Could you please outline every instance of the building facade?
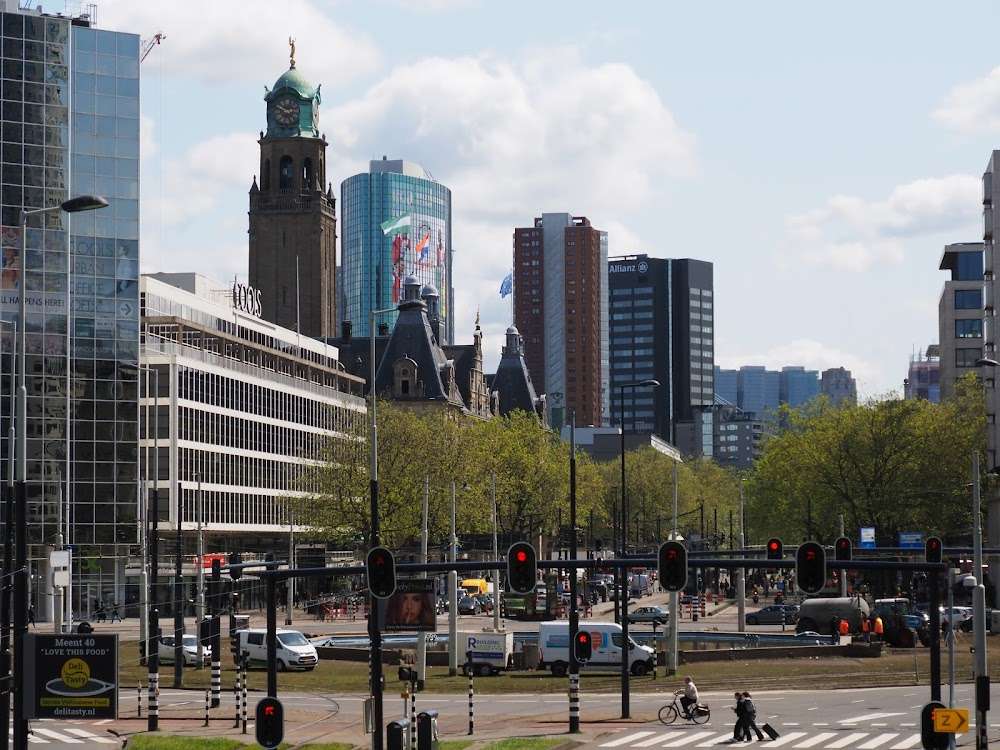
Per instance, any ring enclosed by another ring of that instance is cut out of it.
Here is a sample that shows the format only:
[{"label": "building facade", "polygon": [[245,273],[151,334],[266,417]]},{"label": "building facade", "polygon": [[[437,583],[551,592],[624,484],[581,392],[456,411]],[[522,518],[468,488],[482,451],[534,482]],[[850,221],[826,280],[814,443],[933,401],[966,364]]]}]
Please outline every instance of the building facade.
[{"label": "building facade", "polygon": [[907,378],[904,381],[904,398],[910,399],[914,398],[926,400],[935,403],[940,403],[941,396],[940,381],[940,359],[938,345],[929,345],[925,353],[910,356]]},{"label": "building facade", "polygon": [[523,340],[525,360],[535,386],[547,397],[548,420],[557,428],[561,426],[558,412],[553,422],[553,407],[575,412],[578,425],[599,427],[607,424],[610,393],[604,388],[609,381],[607,233],[594,228],[586,217],[575,217],[566,213],[550,213],[534,219],[534,226],[514,229],[513,262],[514,323]]},{"label": "building facade", "polygon": [[267,130],[260,137],[259,183],[254,177],[249,196],[249,286],[258,291],[261,316],[275,325],[313,337],[336,336],[337,287],[335,198],[327,182],[325,157],[327,143],[319,129],[320,88],[310,84],[296,67],[294,57],[289,68],[265,94]]},{"label": "building facade", "polygon": [[[420,165],[404,160],[389,160],[384,157],[370,162],[369,172],[352,176],[341,183],[341,215],[342,245],[340,275],[342,287],[339,321],[352,323],[354,336],[368,337],[369,311],[394,308],[402,299],[402,283],[408,277],[416,278],[420,285],[431,285],[439,292],[442,345],[453,343],[455,337],[451,192]],[[396,319],[396,312],[378,318],[392,326]]]},{"label": "building facade", "polygon": [[[714,288],[712,263],[697,260],[652,258],[642,254],[611,258],[608,262],[610,381],[610,407],[612,422],[625,425],[627,431],[650,432],[671,443],[675,440],[674,426],[677,422],[690,420],[695,411],[713,405],[715,392],[714,339]],[[622,390],[622,386],[653,378],[661,384],[655,388],[630,388]]]},{"label": "building facade", "polygon": [[[0,17],[2,85],[0,89],[0,216],[3,251],[0,302],[2,318],[26,333],[28,554],[32,603],[39,618],[50,619],[54,608],[47,551],[71,542],[78,563],[74,586],[77,600],[96,590],[137,540],[137,395],[134,387],[121,381],[119,365],[139,361],[139,36],[97,29],[88,13],[54,16],[8,4]],[[71,195],[102,195],[109,204],[104,210],[69,215],[58,211],[28,217],[26,235],[21,234],[21,211],[57,207]],[[1,378],[3,418],[10,419],[10,377]],[[15,350],[12,325],[2,326],[3,352]],[[4,476],[12,452],[4,429]],[[17,320],[21,292],[28,312],[24,321]],[[5,356],[2,365],[5,376],[12,374]]]},{"label": "building facade", "polygon": [[835,405],[845,402],[850,405],[857,405],[857,388],[856,381],[852,376],[851,371],[842,368],[830,368],[822,372],[820,378],[820,393],[828,399],[830,403]]},{"label": "building facade", "polygon": [[950,276],[945,282],[939,302],[939,356],[941,398],[947,398],[952,394],[954,384],[958,379],[971,372],[979,373],[980,369],[976,364],[983,356],[983,294],[984,244],[980,242],[950,244],[946,246],[938,269],[949,272]]},{"label": "building facade", "polygon": [[779,372],[779,398],[780,402],[794,408],[802,406],[819,395],[819,377],[817,371],[808,370],[800,366],[786,366]]},{"label": "building facade", "polygon": [[[355,434],[364,427],[367,409],[362,393],[366,381],[343,371],[335,347],[268,323],[246,304],[239,289],[192,273],[142,276],[142,369],[126,375],[140,387],[143,430],[139,442],[143,481],[150,494],[155,488],[159,509],[157,521],[161,535],[173,538],[179,527],[186,545],[185,563],[192,564],[199,521],[203,527],[206,555],[241,551],[248,560],[287,545],[291,523],[287,498],[302,495],[301,475],[323,437]],[[139,560],[133,557],[126,593],[115,600],[130,604],[138,595]],[[158,597],[168,610],[170,598],[165,585]],[[166,582],[172,571],[165,570],[160,580]]]}]

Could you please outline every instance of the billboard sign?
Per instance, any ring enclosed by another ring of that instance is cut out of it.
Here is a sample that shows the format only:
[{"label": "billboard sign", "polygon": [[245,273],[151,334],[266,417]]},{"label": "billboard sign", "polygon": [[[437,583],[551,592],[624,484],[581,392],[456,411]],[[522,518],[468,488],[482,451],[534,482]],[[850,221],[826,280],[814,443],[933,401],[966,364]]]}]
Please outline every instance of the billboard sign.
[{"label": "billboard sign", "polygon": [[46,634],[28,633],[23,636],[26,648],[25,661],[25,717],[29,719],[117,719],[118,697],[118,638],[116,634]]},{"label": "billboard sign", "polygon": [[396,581],[396,589],[387,602],[384,629],[388,631],[414,631],[435,632],[437,618],[433,579],[405,579]]},{"label": "billboard sign", "polygon": [[898,537],[898,546],[901,548],[908,548],[923,549],[924,545],[924,541],[922,532],[899,532]]},{"label": "billboard sign", "polygon": [[860,548],[865,549],[872,549],[876,547],[875,532],[875,527],[862,527],[860,530]]}]

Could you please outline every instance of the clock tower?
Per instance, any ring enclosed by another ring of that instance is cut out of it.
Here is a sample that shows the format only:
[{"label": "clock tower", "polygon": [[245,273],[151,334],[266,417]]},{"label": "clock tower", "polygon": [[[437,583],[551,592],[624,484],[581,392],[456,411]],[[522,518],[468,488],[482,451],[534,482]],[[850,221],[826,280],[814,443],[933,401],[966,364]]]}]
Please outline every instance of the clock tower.
[{"label": "clock tower", "polygon": [[261,317],[281,327],[298,331],[309,337],[336,337],[336,229],[335,198],[326,178],[325,152],[327,143],[319,131],[320,86],[313,87],[295,67],[294,42],[290,40],[292,52],[290,67],[265,94],[267,130],[261,133],[259,179],[254,178],[249,195],[249,285],[260,291]]}]

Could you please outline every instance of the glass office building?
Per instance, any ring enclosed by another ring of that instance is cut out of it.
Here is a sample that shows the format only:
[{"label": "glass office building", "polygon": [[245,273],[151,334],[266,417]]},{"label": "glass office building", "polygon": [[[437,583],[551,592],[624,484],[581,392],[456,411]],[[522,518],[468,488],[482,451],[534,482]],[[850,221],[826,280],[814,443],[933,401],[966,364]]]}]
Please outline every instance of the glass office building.
[{"label": "glass office building", "polygon": [[[40,9],[17,12],[17,3],[8,3],[0,18],[0,214],[3,258],[0,292],[3,352],[14,351],[13,322],[26,325],[26,382],[28,393],[27,480],[31,598],[39,617],[51,616],[52,602],[47,565],[49,549],[67,542],[74,545],[73,597],[77,611],[90,607],[124,570],[123,558],[137,541],[137,396],[134,382],[122,376],[122,365],[137,364],[139,332],[138,278],[139,168],[139,36],[93,28],[89,15],[43,15]],[[101,194],[110,204],[104,210],[70,215],[57,211],[29,217],[26,236],[21,238],[21,210],[48,208],[81,194]],[[10,362],[3,357],[2,416],[10,418]],[[3,428],[5,477],[12,451]],[[26,320],[17,322],[21,292],[25,295]]]},{"label": "glass office building", "polygon": [[[410,161],[381,159],[370,161],[370,171],[350,177],[341,184],[341,255],[339,309],[339,322],[352,321],[354,336],[367,337],[370,310],[394,308],[402,298],[402,281],[411,274],[423,285],[433,285],[439,291],[443,338],[442,345],[454,343],[454,310],[451,190],[432,178],[423,167]],[[379,322],[393,326],[398,312],[379,317]],[[398,221],[396,228],[384,227],[385,222]]]}]

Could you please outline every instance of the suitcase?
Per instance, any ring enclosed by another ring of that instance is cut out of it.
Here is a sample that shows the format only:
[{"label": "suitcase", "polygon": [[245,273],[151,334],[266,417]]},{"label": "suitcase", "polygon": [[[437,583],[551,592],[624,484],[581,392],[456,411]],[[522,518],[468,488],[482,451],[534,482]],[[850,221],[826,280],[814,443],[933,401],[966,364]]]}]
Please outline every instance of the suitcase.
[{"label": "suitcase", "polygon": [[761,730],[768,735],[771,740],[776,740],[780,735],[770,724],[766,723],[761,726]]}]

